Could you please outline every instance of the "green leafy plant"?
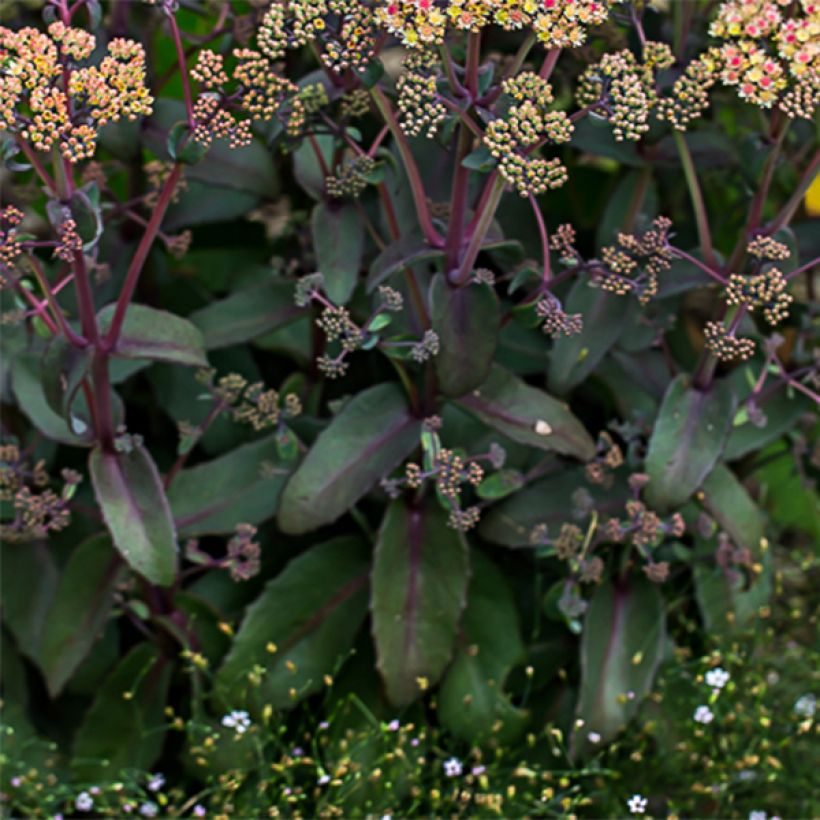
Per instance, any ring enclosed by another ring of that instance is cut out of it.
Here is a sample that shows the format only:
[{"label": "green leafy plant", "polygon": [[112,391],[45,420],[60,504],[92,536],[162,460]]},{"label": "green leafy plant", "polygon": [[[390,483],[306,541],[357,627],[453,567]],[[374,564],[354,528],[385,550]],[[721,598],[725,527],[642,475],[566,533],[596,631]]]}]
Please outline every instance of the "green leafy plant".
[{"label": "green leafy plant", "polygon": [[[451,0],[234,2],[45,0],[38,9],[17,1],[0,32],[2,407],[3,714],[14,767],[2,792],[14,811],[258,814],[260,804],[278,812],[558,814],[649,810],[640,790],[613,805],[600,796],[630,765],[618,749],[649,743],[634,722],[653,702],[659,668],[689,675],[680,658],[722,642],[740,680],[746,631],[771,613],[784,554],[817,540],[816,289],[820,8],[811,1]],[[696,804],[703,815],[737,810],[734,781],[723,779],[718,800]],[[690,811],[671,785],[650,810]],[[151,787],[156,766],[181,785]]]}]

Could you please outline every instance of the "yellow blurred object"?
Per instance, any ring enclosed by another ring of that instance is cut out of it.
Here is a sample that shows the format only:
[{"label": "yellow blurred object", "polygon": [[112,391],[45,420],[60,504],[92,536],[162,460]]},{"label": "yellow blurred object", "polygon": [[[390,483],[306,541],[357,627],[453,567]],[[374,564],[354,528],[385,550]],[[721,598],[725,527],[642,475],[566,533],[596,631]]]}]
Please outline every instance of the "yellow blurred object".
[{"label": "yellow blurred object", "polygon": [[804,200],[806,209],[810,216],[820,216],[820,173],[812,183],[807,192]]}]

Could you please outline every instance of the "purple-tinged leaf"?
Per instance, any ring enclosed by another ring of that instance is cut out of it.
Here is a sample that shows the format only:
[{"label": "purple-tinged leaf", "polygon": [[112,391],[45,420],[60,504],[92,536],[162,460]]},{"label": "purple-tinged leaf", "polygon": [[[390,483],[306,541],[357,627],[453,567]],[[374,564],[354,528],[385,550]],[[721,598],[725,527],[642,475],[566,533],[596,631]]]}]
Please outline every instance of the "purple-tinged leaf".
[{"label": "purple-tinged leaf", "polygon": [[68,563],[63,571],[43,628],[38,655],[50,695],[57,696],[79,666],[100,636],[111,613],[114,589],[124,574],[124,566],[115,552],[109,535],[98,535],[82,543],[73,551]]},{"label": "purple-tinged leaf", "polygon": [[174,581],[177,565],[177,551],[176,534],[170,508],[159,475],[151,457],[142,445],[137,445],[128,453],[105,453],[98,446],[90,452],[89,468],[96,497],[115,545],[129,566],[152,582],[161,586],[168,586]]},{"label": "purple-tinged leaf", "polygon": [[324,289],[331,301],[338,305],[346,304],[352,296],[358,280],[364,246],[364,226],[356,207],[351,204],[319,203],[314,208],[311,221],[311,228],[317,268],[324,278]]},{"label": "purple-tinged leaf", "polygon": [[442,273],[432,279],[430,297],[433,330],[438,334],[441,343],[440,350],[434,361],[440,389],[446,396],[459,397],[481,385],[489,376],[498,340],[501,319],[499,302],[494,291],[486,284],[474,284],[459,288],[451,287]]},{"label": "purple-tinged leaf", "polygon": [[596,589],[584,618],[581,648],[581,686],[576,712],[584,724],[573,733],[571,748],[574,756],[582,756],[591,748],[590,733],[600,735],[598,742],[605,743],[612,739],[636,712],[641,700],[648,694],[664,652],[666,634],[664,601],[658,586],[643,578],[606,583]]},{"label": "purple-tinged leaf", "polygon": [[407,706],[422,694],[417,679],[426,678],[431,685],[437,682],[452,656],[457,628],[466,600],[469,572],[467,546],[463,535],[448,526],[446,513],[435,501],[409,508],[403,501],[395,501],[388,507],[378,538],[373,565],[371,607],[373,633],[377,655],[377,665],[385,684],[388,700],[397,707]]},{"label": "purple-tinged leaf", "polygon": [[521,638],[519,618],[514,597],[501,571],[487,558],[475,550],[470,555],[473,572],[469,587],[469,601],[463,617],[461,646],[446,674],[438,694],[438,711],[442,724],[457,737],[471,743],[478,743],[492,739],[500,743],[513,743],[524,733],[529,717],[527,711],[514,706],[503,689],[504,683],[513,667],[526,659],[526,652]]},{"label": "purple-tinged leaf", "polygon": [[679,507],[698,489],[720,457],[731,429],[734,412],[734,396],[727,382],[714,382],[709,390],[702,391],[690,386],[687,375],[680,375],[670,383],[661,406],[649,444],[646,460],[646,470],[650,478],[646,493],[647,501],[654,507],[664,510]]},{"label": "purple-tinged leaf", "polygon": [[[258,714],[265,703],[276,708],[288,708],[325,686],[324,677],[334,674],[348,653],[367,612],[367,585],[369,570],[369,550],[358,538],[342,537],[313,547],[290,562],[281,574],[269,582],[255,602],[249,606],[231,649],[216,677],[217,692],[224,703],[234,708],[242,706]],[[257,687],[248,681],[248,672],[258,665],[266,671]]]},{"label": "purple-tinged leaf", "polygon": [[190,315],[189,320],[201,331],[207,351],[244,343],[285,326],[305,315],[305,310],[294,305],[294,286],[292,282],[272,281],[265,284],[235,292],[224,299],[216,301]]},{"label": "purple-tinged leaf", "polygon": [[366,390],[349,400],[318,438],[284,489],[278,518],[280,529],[289,534],[305,533],[335,521],[369,491],[373,485],[403,461],[419,442],[421,422],[412,416],[403,392],[396,384],[384,383]]},{"label": "purple-tinged leaf", "polygon": [[[132,304],[127,309],[121,333],[113,355],[131,359],[146,359],[197,367],[208,367],[202,334],[196,326],[189,321],[174,314],[142,305]],[[102,309],[97,316],[101,334],[109,332],[116,305],[109,305]]]},{"label": "purple-tinged leaf", "polygon": [[367,290],[371,292],[384,282],[393,274],[405,267],[416,265],[428,261],[432,261],[443,257],[443,250],[435,248],[429,245],[420,233],[411,232],[402,236],[386,247],[370,265],[367,281]]},{"label": "purple-tinged leaf", "polygon": [[458,404],[477,417],[486,424],[517,442],[544,450],[550,450],[586,461],[594,456],[595,444],[582,424],[571,412],[567,406],[543,391],[528,385],[499,366],[495,366],[489,378],[481,387],[459,399]]},{"label": "purple-tinged leaf", "polygon": [[163,715],[172,671],[172,666],[156,647],[146,642],[133,647],[105,679],[74,738],[72,770],[81,780],[101,782],[112,773],[127,770],[148,770],[160,755],[164,741],[166,720]]}]

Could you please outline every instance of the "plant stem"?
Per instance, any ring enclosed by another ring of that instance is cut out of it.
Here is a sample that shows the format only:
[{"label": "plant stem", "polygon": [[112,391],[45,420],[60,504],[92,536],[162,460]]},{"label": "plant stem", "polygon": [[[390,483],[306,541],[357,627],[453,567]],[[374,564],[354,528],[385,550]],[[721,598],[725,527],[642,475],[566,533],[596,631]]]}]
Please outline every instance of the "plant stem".
[{"label": "plant stem", "polygon": [[673,136],[681,161],[691,201],[695,214],[702,255],[707,264],[713,268],[717,267],[714,252],[708,218],[702,193],[698,180],[697,174],[689,148],[682,133],[675,129]]},{"label": "plant stem", "polygon": [[389,101],[381,89],[374,87],[370,91],[376,105],[389,128],[395,140],[407,174],[420,226],[425,237],[430,245],[441,249],[444,245],[444,240],[438,232],[432,222],[421,177],[405,134],[400,127],[392,109]]},{"label": "plant stem", "polygon": [[802,177],[791,196],[780,212],[770,224],[766,226],[766,234],[771,235],[787,225],[791,220],[809,188],[812,184],[820,169],[820,149],[818,149],[813,156]]},{"label": "plant stem", "polygon": [[17,143],[36,172],[43,182],[51,192],[56,194],[57,190],[57,186],[55,181],[48,173],[38,158],[35,151],[31,148],[21,136],[17,135]]},{"label": "plant stem", "polygon": [[187,69],[186,56],[179,29],[174,12],[169,10],[167,13],[175,46],[180,75],[182,82],[184,100],[189,128],[193,128],[194,123],[193,104],[190,82]]},{"label": "plant stem", "polygon": [[68,324],[62,310],[56,300],[56,297],[38,260],[32,256],[27,257],[29,263],[41,289],[45,296],[60,330],[69,343],[77,347],[84,347],[88,345],[88,340],[74,332]]},{"label": "plant stem", "polygon": [[548,235],[542,214],[534,195],[530,192],[529,199],[537,224],[542,247],[543,264],[542,271],[542,284],[546,284],[551,278],[551,269],[550,252]]},{"label": "plant stem", "polygon": [[127,309],[132,299],[145,261],[155,238],[159,231],[162,220],[169,205],[176,185],[181,175],[182,169],[181,164],[175,164],[164,185],[145,231],[126,274],[125,281],[116,306],[111,326],[105,341],[106,349],[114,349],[119,338]]},{"label": "plant stem", "polygon": [[479,29],[479,31],[468,34],[468,40],[467,57],[465,70],[467,87],[470,96],[473,101],[477,100],[478,96],[478,76],[480,64],[481,34]]},{"label": "plant stem", "polygon": [[505,184],[504,178],[498,175],[495,179],[471,236],[461,264],[458,270],[450,273],[451,283],[461,286],[465,284],[469,279],[487,233],[490,227],[504,192]]},{"label": "plant stem", "polygon": [[470,171],[463,165],[463,161],[470,151],[472,144],[471,134],[467,127],[462,124],[459,128],[459,135],[456,153],[451,195],[449,221],[445,250],[445,264],[448,271],[456,267],[459,262],[459,257],[464,235],[464,224],[469,187]]},{"label": "plant stem", "polygon": [[785,277],[788,280],[795,278],[803,273],[811,270],[816,267],[820,267],[820,257],[817,257],[802,265],[791,272]]},{"label": "plant stem", "polygon": [[674,246],[670,246],[669,248],[673,255],[694,265],[704,272],[714,280],[723,285],[728,284],[725,277],[688,253]]}]

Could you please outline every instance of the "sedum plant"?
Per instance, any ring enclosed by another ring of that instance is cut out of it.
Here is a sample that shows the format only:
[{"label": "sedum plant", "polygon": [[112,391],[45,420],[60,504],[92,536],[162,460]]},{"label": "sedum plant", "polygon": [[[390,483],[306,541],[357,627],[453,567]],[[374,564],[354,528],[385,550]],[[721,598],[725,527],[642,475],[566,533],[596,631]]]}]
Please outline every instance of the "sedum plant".
[{"label": "sedum plant", "polygon": [[[285,726],[295,706],[342,715],[338,736],[312,752],[323,772],[350,753],[343,735],[396,716],[475,749],[502,749],[546,733],[567,766],[578,766],[621,734],[651,690],[660,663],[689,647],[734,635],[768,613],[781,549],[817,537],[816,344],[817,207],[820,5],[809,0],[692,1],[498,0],[115,2],[47,0],[41,4],[10,3],[0,33],[0,281],[2,285],[2,527],[5,723],[16,738],[52,740],[58,781],[110,781],[158,763],[203,787],[232,770],[278,763],[276,743],[244,743],[260,726]],[[265,775],[236,780],[246,806]],[[363,810],[358,786],[345,796],[345,811]],[[585,805],[575,792],[545,812]],[[413,784],[398,770],[391,788],[406,795]]]}]

